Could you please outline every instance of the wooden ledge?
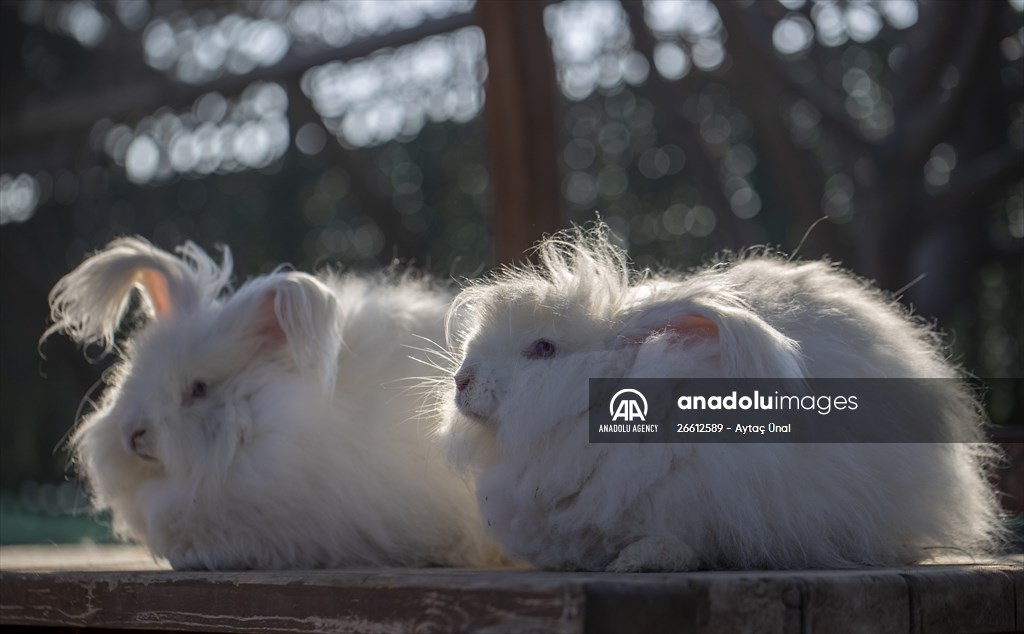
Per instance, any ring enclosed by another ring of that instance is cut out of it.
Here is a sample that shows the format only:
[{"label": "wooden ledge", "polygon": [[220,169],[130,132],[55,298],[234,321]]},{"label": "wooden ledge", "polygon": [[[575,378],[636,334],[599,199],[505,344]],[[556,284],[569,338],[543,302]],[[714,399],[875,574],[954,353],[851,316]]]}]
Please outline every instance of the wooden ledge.
[{"label": "wooden ledge", "polygon": [[0,548],[0,624],[71,627],[222,632],[533,632],[773,632],[972,633],[1011,632],[1024,630],[1024,555],[979,563],[947,563],[913,567],[823,571],[761,571],[652,574],[563,573],[510,569],[493,570],[407,569],[226,572],[174,572],[134,547],[94,547]]}]

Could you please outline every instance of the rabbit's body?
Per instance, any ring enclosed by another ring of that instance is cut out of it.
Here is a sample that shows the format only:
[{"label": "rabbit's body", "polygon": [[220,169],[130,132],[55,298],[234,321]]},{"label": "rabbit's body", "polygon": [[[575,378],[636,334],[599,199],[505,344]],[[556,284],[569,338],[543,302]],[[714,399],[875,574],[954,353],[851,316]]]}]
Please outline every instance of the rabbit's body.
[{"label": "rabbit's body", "polygon": [[623,571],[761,567],[786,568],[908,563],[946,552],[975,554],[989,551],[999,540],[998,504],[982,473],[992,449],[982,442],[982,418],[971,392],[956,380],[930,382],[926,391],[894,405],[891,422],[922,430],[921,440],[947,439],[949,430],[978,443],[858,444],[589,444],[589,377],[664,378],[955,378],[931,330],[911,318],[895,301],[826,263],[790,263],[772,255],[751,255],[683,277],[631,275],[621,254],[598,232],[548,241],[541,249],[542,267],[501,273],[495,280],[470,286],[456,301],[453,322],[458,326],[464,360],[456,378],[456,403],[449,407],[447,432],[456,460],[479,471],[478,499],[485,522],[509,553],[545,568]]},{"label": "rabbit's body", "polygon": [[[155,318],[132,336],[96,411],[86,417],[72,438],[75,459],[87,481],[97,508],[111,510],[118,534],[138,540],[179,569],[286,568],[373,566],[484,565],[496,561],[496,551],[482,533],[471,485],[449,468],[433,437],[433,419],[417,414],[424,406],[422,394],[411,394],[412,380],[435,371],[409,358],[427,339],[440,339],[450,295],[421,281],[393,276],[310,276],[286,271],[255,279],[232,294],[221,293],[231,265],[218,266],[190,244],[182,260],[137,240],[122,240],[87,261],[54,289],[55,327],[83,340],[110,341],[132,285],[139,284]],[[104,323],[92,326],[88,319],[112,303],[123,302]]]}]

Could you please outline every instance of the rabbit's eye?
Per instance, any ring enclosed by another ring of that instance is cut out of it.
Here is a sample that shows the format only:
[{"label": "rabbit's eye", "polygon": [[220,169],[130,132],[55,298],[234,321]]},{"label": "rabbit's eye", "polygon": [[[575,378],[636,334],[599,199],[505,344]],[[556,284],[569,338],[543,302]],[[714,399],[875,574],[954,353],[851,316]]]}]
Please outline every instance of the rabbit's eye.
[{"label": "rabbit's eye", "polygon": [[527,358],[547,358],[551,357],[555,354],[556,350],[555,344],[545,339],[539,339],[531,344],[524,354]]},{"label": "rabbit's eye", "polygon": [[190,395],[192,399],[203,399],[207,394],[208,386],[206,382],[197,380],[193,382],[190,388]]}]

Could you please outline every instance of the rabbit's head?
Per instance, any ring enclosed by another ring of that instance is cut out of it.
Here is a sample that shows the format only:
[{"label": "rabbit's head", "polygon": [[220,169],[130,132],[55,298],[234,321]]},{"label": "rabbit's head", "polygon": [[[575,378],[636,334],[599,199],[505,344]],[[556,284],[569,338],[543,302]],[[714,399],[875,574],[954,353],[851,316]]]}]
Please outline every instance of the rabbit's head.
[{"label": "rabbit's head", "polygon": [[550,379],[576,374],[582,369],[581,360],[588,355],[606,353],[610,348],[619,347],[618,333],[622,325],[620,317],[630,298],[630,273],[623,253],[609,244],[604,235],[578,233],[546,240],[539,248],[539,265],[503,271],[493,278],[469,286],[455,299],[450,317],[451,332],[457,333],[457,352],[463,362],[454,377],[458,407],[463,413],[485,424],[492,423],[498,408],[518,383],[535,376]]},{"label": "rabbit's head", "polygon": [[115,334],[132,305],[131,295],[138,290],[142,323],[119,349],[121,359],[107,379],[108,386],[96,410],[86,417],[71,438],[75,457],[88,482],[98,507],[112,509],[118,531],[144,540],[146,522],[137,498],[140,488],[153,481],[181,483],[182,492],[212,486],[223,479],[254,434],[254,410],[267,407],[266,391],[274,390],[274,400],[292,400],[298,403],[332,392],[340,338],[336,329],[336,298],[321,282],[303,273],[281,272],[258,278],[229,296],[227,287],[232,261],[226,248],[220,265],[190,242],[175,256],[134,238],[117,240],[59,281],[50,296],[53,325],[46,333],[63,332],[83,343],[99,343],[107,350],[114,348]]},{"label": "rabbit's head", "polygon": [[607,228],[600,225],[588,231],[576,230],[547,239],[539,246],[539,265],[506,270],[466,288],[454,301],[450,321],[456,355],[462,362],[454,376],[454,401],[461,415],[485,427],[522,426],[548,427],[577,418],[589,408],[587,378],[801,377],[800,348],[743,305],[727,288],[710,283],[690,284],[684,279],[657,278],[646,271],[630,271],[624,252],[609,242]]}]

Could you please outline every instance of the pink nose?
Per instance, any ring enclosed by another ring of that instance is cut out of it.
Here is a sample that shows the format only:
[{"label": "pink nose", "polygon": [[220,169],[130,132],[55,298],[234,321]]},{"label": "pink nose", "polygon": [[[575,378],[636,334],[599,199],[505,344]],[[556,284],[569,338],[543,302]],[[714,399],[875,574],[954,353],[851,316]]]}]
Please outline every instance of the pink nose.
[{"label": "pink nose", "polygon": [[455,376],[455,382],[458,392],[462,392],[466,390],[471,384],[473,379],[473,375],[469,373],[460,373]]}]

